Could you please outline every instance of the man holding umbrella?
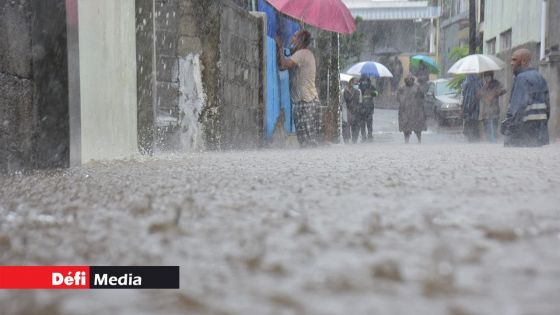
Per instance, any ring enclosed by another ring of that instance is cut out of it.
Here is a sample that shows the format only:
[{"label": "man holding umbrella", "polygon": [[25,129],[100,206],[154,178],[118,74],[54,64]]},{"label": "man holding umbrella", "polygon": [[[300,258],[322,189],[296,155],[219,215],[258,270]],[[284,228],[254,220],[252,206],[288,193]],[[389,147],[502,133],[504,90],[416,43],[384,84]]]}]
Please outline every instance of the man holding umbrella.
[{"label": "man holding umbrella", "polygon": [[504,95],[506,91],[501,83],[494,78],[494,71],[488,71],[483,73],[483,77],[484,83],[480,90],[477,92],[477,96],[480,100],[479,120],[480,120],[485,131],[486,140],[493,143],[497,142],[497,129],[500,110],[498,101],[500,96]]},{"label": "man holding umbrella", "polygon": [[476,74],[468,74],[462,84],[461,84],[463,100],[464,124],[464,128],[463,132],[469,142],[480,141],[479,117],[480,111],[480,100],[478,96],[483,84],[481,79]]},{"label": "man holding umbrella", "polygon": [[321,106],[315,84],[316,66],[316,62],[313,54],[308,48],[311,41],[311,36],[309,32],[305,30],[300,30],[292,36],[291,51],[291,55],[289,59],[284,56],[281,39],[277,36],[276,41],[279,59],[279,66],[280,70],[289,70],[290,80],[290,95],[293,107],[293,114],[297,138],[302,147],[317,146],[319,142],[320,132],[322,125],[322,120],[319,110]]},{"label": "man holding umbrella", "polygon": [[[362,120],[365,125],[365,128],[362,128],[362,136],[364,142],[373,140],[373,125],[374,103],[374,97],[378,96],[378,91],[373,85],[370,78],[366,75],[362,74],[360,78],[359,84],[359,88],[362,94],[363,100],[363,118]],[[364,130],[368,129],[367,130],[367,140]]]}]

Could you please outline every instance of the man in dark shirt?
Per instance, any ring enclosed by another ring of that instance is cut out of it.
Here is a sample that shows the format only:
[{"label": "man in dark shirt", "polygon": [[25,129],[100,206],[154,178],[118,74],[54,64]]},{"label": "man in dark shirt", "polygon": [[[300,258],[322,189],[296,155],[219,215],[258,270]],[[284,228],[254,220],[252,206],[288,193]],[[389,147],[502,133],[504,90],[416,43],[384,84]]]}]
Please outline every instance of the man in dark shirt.
[{"label": "man in dark shirt", "polygon": [[533,147],[545,145],[549,143],[548,125],[548,120],[550,116],[550,111],[549,92],[547,83],[540,73],[535,69],[530,67],[531,55],[530,51],[526,49],[518,49],[512,56],[511,63],[515,76],[506,118],[502,125],[502,133],[506,136],[504,146],[514,146]]}]

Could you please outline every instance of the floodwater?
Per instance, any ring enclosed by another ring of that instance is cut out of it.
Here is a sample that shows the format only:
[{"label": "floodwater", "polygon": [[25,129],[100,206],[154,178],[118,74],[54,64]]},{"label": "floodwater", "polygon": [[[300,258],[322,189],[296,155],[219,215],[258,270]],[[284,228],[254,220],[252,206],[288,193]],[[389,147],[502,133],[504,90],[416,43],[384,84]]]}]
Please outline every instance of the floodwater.
[{"label": "floodwater", "polygon": [[358,145],[338,145],[306,150],[295,149],[196,153],[137,160],[89,163],[82,168],[0,177],[0,261],[1,265],[181,265],[181,290],[0,291],[0,314],[20,315],[35,314],[315,314],[554,315],[560,308],[560,143],[537,149],[507,148],[492,144],[465,144],[457,134],[427,133],[424,144],[403,145],[400,134],[394,134],[394,111],[378,111],[378,117],[393,117],[377,124],[376,142]]}]

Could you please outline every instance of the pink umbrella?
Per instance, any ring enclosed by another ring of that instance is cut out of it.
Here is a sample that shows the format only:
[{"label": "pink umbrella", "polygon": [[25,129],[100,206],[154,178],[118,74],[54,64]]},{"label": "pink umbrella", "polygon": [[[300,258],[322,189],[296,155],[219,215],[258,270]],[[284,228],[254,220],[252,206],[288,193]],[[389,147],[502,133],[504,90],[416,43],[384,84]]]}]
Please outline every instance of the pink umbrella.
[{"label": "pink umbrella", "polygon": [[340,0],[267,0],[271,5],[279,11],[298,20],[301,20],[308,24],[324,30],[340,33],[348,34],[354,32],[356,28],[354,19],[345,4]]}]

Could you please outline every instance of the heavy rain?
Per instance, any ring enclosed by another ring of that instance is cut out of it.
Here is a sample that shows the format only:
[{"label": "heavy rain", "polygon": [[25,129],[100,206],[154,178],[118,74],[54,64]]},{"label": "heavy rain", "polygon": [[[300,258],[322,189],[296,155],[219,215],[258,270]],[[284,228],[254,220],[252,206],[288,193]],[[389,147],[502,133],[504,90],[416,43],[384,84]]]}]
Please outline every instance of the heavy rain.
[{"label": "heavy rain", "polygon": [[[560,2],[549,0],[441,0],[427,1],[383,0],[53,0],[50,4],[28,0],[0,0],[0,315],[175,314],[318,314],[555,315],[560,311],[560,83],[559,33]],[[34,276],[15,278],[7,272],[14,266],[179,266],[179,289],[121,288],[85,290],[44,284]]]}]

